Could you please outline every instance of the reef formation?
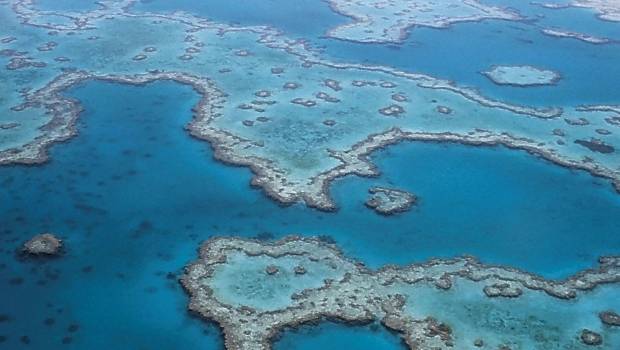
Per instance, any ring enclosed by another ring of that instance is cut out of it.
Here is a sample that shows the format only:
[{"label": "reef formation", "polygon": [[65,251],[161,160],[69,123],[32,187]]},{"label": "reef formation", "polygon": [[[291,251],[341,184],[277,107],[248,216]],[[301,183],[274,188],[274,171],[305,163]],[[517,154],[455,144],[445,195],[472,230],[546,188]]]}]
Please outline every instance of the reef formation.
[{"label": "reef formation", "polygon": [[[620,277],[620,258],[603,256],[598,267],[584,271],[562,281],[549,280],[511,268],[483,264],[470,257],[445,260],[435,259],[425,263],[405,266],[386,266],[377,270],[370,270],[360,263],[346,257],[333,245],[315,239],[292,236],[275,242],[264,242],[234,238],[212,238],[201,246],[199,259],[187,266],[181,281],[190,296],[189,310],[219,324],[225,337],[225,345],[228,350],[247,349],[270,349],[272,343],[284,329],[327,319],[354,325],[362,323],[378,322],[399,334],[410,349],[459,349],[484,345],[489,348],[545,348],[549,346],[580,349],[585,345],[602,344],[609,350],[617,340],[617,310],[609,310],[618,304],[605,296],[618,292]],[[485,321],[478,320],[478,312],[484,315]],[[581,302],[587,293],[589,302]]]},{"label": "reef formation", "polygon": [[[488,98],[474,89],[459,87],[456,83],[421,74],[401,71],[389,67],[332,62],[323,58],[302,41],[292,41],[273,29],[261,27],[236,27],[217,23],[185,13],[161,14],[130,11],[133,1],[102,1],[96,10],[77,13],[39,11],[31,0],[16,0],[0,4],[0,15],[7,24],[1,48],[8,54],[25,62],[44,62],[46,67],[26,66],[14,70],[10,60],[4,74],[13,88],[0,103],[0,164],[32,164],[47,161],[47,148],[54,143],[67,140],[78,132],[74,124],[82,109],[79,102],[63,96],[66,90],[91,78],[124,84],[143,84],[158,80],[169,80],[191,85],[201,97],[187,126],[188,133],[210,143],[218,160],[251,168],[254,174],[252,185],[263,188],[268,195],[284,204],[299,202],[324,210],[337,209],[328,191],[332,181],[347,175],[375,176],[380,173],[368,157],[373,151],[403,141],[439,141],[491,146],[500,145],[529,152],[562,166],[583,170],[610,180],[620,189],[620,156],[617,151],[601,152],[574,141],[597,139],[602,145],[618,145],[618,132],[601,133],[597,131],[617,127],[620,116],[617,106],[567,106],[533,107],[516,105]],[[25,73],[34,74],[36,79],[22,79]]]},{"label": "reef formation", "polygon": [[615,0],[608,1],[604,0],[573,0],[566,4],[558,3],[542,3],[541,6],[552,9],[560,9],[568,7],[579,7],[592,9],[597,12],[597,17],[602,20],[617,22],[620,21],[620,3]]},{"label": "reef formation", "polygon": [[561,75],[557,72],[528,65],[521,65],[501,66],[495,65],[488,70],[481,73],[498,85],[509,85],[522,87],[546,85],[552,85],[557,83],[561,79]]},{"label": "reef formation", "polygon": [[560,38],[570,38],[580,40],[588,43],[595,44],[607,44],[612,42],[612,40],[608,38],[595,36],[587,34],[571,31],[553,28],[545,28],[540,31],[544,34]]},{"label": "reef formation", "polygon": [[488,19],[521,20],[520,16],[512,11],[497,7],[485,5],[476,0],[442,0],[430,2],[422,1],[369,0],[330,0],[329,4],[333,11],[352,18],[353,22],[339,26],[330,30],[327,35],[334,38],[359,42],[373,43],[399,42],[405,39],[409,27],[422,26],[437,28],[444,28],[454,23],[460,22],[477,21]]},{"label": "reef formation", "polygon": [[29,255],[38,256],[51,256],[60,254],[63,247],[62,241],[52,233],[42,233],[44,234],[39,234],[31,238],[31,239],[24,243],[22,250],[22,252]]},{"label": "reef formation", "polygon": [[417,198],[412,194],[408,192],[400,190],[383,187],[373,187],[369,189],[370,198],[366,201],[365,205],[380,214],[389,215],[409,210],[413,204],[417,201]]}]

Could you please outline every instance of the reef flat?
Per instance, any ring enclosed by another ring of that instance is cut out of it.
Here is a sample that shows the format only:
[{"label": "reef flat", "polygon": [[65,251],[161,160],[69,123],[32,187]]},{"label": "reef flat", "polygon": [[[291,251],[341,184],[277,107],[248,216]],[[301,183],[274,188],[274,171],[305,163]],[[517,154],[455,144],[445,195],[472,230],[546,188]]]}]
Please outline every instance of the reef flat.
[{"label": "reef flat", "polygon": [[564,30],[553,28],[545,28],[540,31],[544,34],[555,37],[562,38],[570,38],[580,40],[588,43],[595,44],[607,44],[612,42],[612,40],[608,38],[600,37],[595,36],[577,32]]},{"label": "reef flat", "polygon": [[410,27],[423,26],[437,28],[445,28],[454,23],[460,22],[477,21],[488,19],[521,20],[519,15],[507,9],[485,5],[476,0],[443,0],[430,2],[420,1],[369,0],[329,0],[330,7],[336,12],[354,19],[352,23],[344,24],[330,30],[327,35],[334,38],[369,43],[399,42],[404,40]]},{"label": "reef flat", "polygon": [[190,296],[189,310],[219,324],[224,334],[226,349],[270,349],[272,342],[284,329],[327,319],[354,325],[378,321],[385,327],[398,333],[410,349],[440,349],[481,347],[494,348],[561,348],[584,349],[593,343],[612,350],[620,335],[614,320],[620,302],[609,295],[617,294],[620,280],[620,261],[618,257],[601,257],[598,267],[583,271],[563,281],[548,280],[516,269],[482,264],[471,257],[432,261],[402,267],[388,266],[373,271],[346,257],[334,246],[315,239],[291,236],[271,243],[233,238],[212,238],[201,246],[199,259],[187,266],[181,281]]},{"label": "reef flat", "polygon": [[[0,16],[4,22],[2,46],[7,64],[4,74],[10,83],[0,107],[0,164],[31,164],[46,161],[49,146],[75,135],[75,122],[81,111],[80,102],[62,96],[65,90],[88,79],[108,80],[123,84],[143,84],[159,80],[170,80],[190,85],[202,96],[187,127],[188,133],[210,143],[220,161],[250,167],[255,175],[251,183],[264,189],[269,196],[285,204],[302,201],[323,211],[337,208],[328,191],[332,180],[348,175],[375,176],[380,172],[367,158],[372,151],[406,140],[457,142],[472,145],[502,145],[536,154],[559,165],[583,170],[612,181],[620,189],[620,155],[616,152],[597,152],[575,141],[595,138],[608,145],[618,145],[618,133],[601,134],[598,130],[616,127],[614,107],[562,106],[538,107],[522,106],[486,97],[474,89],[461,87],[453,82],[387,67],[333,62],[324,59],[302,41],[293,41],[273,29],[262,27],[237,27],[213,22],[181,12],[171,14],[133,13],[128,10],[133,1],[103,1],[95,11],[75,13],[39,11],[30,0],[16,0],[0,4]],[[24,64],[15,66],[13,58]]]},{"label": "reef flat", "polygon": [[[614,21],[620,21],[620,2],[616,0],[607,1],[605,0],[572,0],[569,5],[571,6],[578,7],[587,8],[595,10],[598,14],[597,17],[603,20]],[[550,9],[551,8],[558,8],[557,6],[551,5]]]},{"label": "reef flat", "polygon": [[561,79],[561,75],[557,72],[532,66],[524,65],[501,66],[495,65],[488,70],[481,73],[486,76],[495,83],[501,85],[508,85],[524,87],[530,86],[551,85],[556,84]]},{"label": "reef flat", "polygon": [[580,7],[591,8],[599,12],[599,18],[604,20],[615,21],[620,21],[620,3],[616,0],[607,1],[601,0],[576,0],[571,3],[573,6]]}]

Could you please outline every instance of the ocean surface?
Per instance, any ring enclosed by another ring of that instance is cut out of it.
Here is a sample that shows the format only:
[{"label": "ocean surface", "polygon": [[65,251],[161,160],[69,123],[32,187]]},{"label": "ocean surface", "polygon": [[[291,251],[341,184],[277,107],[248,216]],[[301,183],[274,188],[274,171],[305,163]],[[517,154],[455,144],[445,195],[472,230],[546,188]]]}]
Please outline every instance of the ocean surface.
[{"label": "ocean surface", "polygon": [[[227,166],[215,160],[208,143],[191,138],[184,128],[199,97],[189,87],[165,81],[138,87],[92,81],[69,90],[68,95],[81,101],[85,109],[78,122],[79,135],[50,149],[50,162],[38,166],[0,166],[0,296],[0,316],[0,349],[223,349],[223,342],[218,327],[186,313],[188,299],[178,282],[183,266],[197,257],[198,244],[212,236],[225,235],[274,239],[290,234],[322,237],[336,242],[347,255],[376,268],[388,263],[409,264],[435,257],[474,255],[484,263],[508,265],[550,278],[563,278],[596,264],[598,256],[620,253],[620,198],[608,181],[595,178],[584,172],[559,167],[525,152],[499,147],[478,147],[436,143],[406,142],[371,154],[382,175],[376,178],[345,177],[334,182],[330,191],[340,209],[334,213],[320,212],[300,204],[284,207],[249,185],[252,175],[248,168]],[[453,80],[460,85],[475,86],[488,96],[517,103],[543,106],[568,103],[617,103],[620,98],[614,76],[620,76],[620,44],[594,45],[571,39],[552,38],[539,32],[540,27],[559,26],[603,36],[620,36],[620,25],[598,20],[584,9],[546,10],[511,0],[509,4],[528,16],[543,12],[546,17],[523,23],[496,21],[457,24],[448,29],[415,28],[402,44],[362,44],[325,38],[326,29],[351,20],[332,12],[324,1],[313,0],[173,1],[154,0],[133,5],[132,11],[188,11],[214,20],[241,25],[269,25],[294,38],[306,38],[330,60],[385,65]],[[375,325],[350,328],[333,322],[288,332],[273,345],[276,350],[321,348],[402,349],[399,338]],[[498,87],[478,73],[494,64],[527,64],[560,71],[563,78],[557,86],[532,88]],[[370,187],[380,185],[407,190],[420,198],[412,211],[391,217],[380,216],[364,206]],[[25,239],[44,231],[56,232],[66,243],[66,255],[48,261],[24,259],[17,253]],[[97,6],[91,2],[36,0],[41,8],[86,11]]]},{"label": "ocean surface", "polygon": [[[513,8],[526,18],[522,22],[491,20],[457,23],[445,29],[419,27],[411,28],[404,43],[371,44],[332,39],[324,36],[329,28],[352,22],[350,18],[331,11],[327,2],[316,0],[291,1],[281,0],[204,1],[182,0],[173,2],[164,0],[142,0],[129,8],[134,12],[154,12],[167,13],[180,10],[222,22],[238,25],[263,25],[276,28],[288,36],[306,40],[326,58],[333,61],[362,63],[394,67],[406,71],[426,74],[454,81],[459,85],[477,88],[486,96],[518,104],[543,106],[572,105],[576,101],[585,104],[616,104],[619,96],[616,81],[608,77],[620,75],[620,30],[617,23],[598,20],[592,10],[572,8],[566,9],[547,9],[518,0],[497,0],[483,2],[487,4]],[[559,72],[563,79],[555,86],[544,86],[532,88],[522,88],[496,85],[480,73],[493,65],[530,65]],[[573,39],[562,39],[542,34],[540,30],[547,27],[569,30],[614,39],[615,43],[604,45],[596,45]]]},{"label": "ocean surface", "polygon": [[[162,82],[140,87],[94,82],[70,90],[70,96],[82,100],[85,110],[78,122],[79,136],[51,148],[51,162],[40,166],[16,166],[0,168],[1,198],[3,255],[0,261],[1,294],[14,296],[0,299],[0,311],[9,318],[0,324],[0,335],[9,337],[4,343],[22,347],[21,335],[29,336],[31,349],[55,344],[68,348],[92,349],[115,348],[159,349],[180,346],[189,349],[222,346],[216,327],[208,327],[185,312],[187,299],[177,281],[182,267],[195,258],[198,243],[214,235],[238,235],[250,237],[277,238],[287,234],[330,235],[348,255],[377,268],[381,264],[420,262],[430,257],[474,254],[487,263],[508,264],[550,277],[561,277],[594,264],[598,255],[614,253],[620,244],[619,229],[620,199],[607,182],[595,179],[585,173],[566,170],[530,155],[501,148],[480,148],[438,143],[407,143],[386,149],[373,157],[384,174],[376,179],[347,178],[334,183],[333,194],[341,209],[336,213],[324,213],[299,205],[281,207],[258,190],[249,188],[250,170],[227,166],[215,161],[207,144],[189,137],[184,129],[198,96],[189,87]],[[412,211],[392,218],[378,215],[363,206],[369,186],[382,183],[411,191],[420,197],[419,205]],[[18,260],[16,253],[25,238],[42,231],[56,232],[66,241],[67,255],[48,262]],[[72,323],[80,326],[76,332],[67,331]],[[71,337],[71,344],[62,345],[64,337]],[[54,325],[46,325],[47,318],[55,319]]]}]

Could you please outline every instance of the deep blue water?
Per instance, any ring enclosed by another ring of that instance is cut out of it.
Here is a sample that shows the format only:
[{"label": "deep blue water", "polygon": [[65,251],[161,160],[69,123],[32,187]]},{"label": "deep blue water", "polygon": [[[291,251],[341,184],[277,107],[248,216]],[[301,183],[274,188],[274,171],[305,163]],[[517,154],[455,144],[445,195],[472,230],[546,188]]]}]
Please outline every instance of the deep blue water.
[{"label": "deep blue water", "polygon": [[363,224],[367,229],[387,234],[383,238],[394,256],[402,256],[402,262],[412,255],[421,260],[433,256],[451,256],[465,253],[481,257],[483,261],[517,266],[549,276],[559,276],[584,267],[601,255],[616,253],[620,248],[620,224],[616,219],[620,214],[620,199],[607,182],[593,178],[586,173],[570,171],[520,151],[512,151],[502,147],[477,148],[450,144],[424,144],[406,143],[375,154],[373,158],[384,174],[380,179],[349,179],[335,189],[336,199],[348,209],[364,212],[359,202],[346,201],[347,193],[361,193],[372,184],[387,184],[410,191],[421,198],[413,213],[395,217],[384,222],[369,219]]},{"label": "deep blue water", "polygon": [[[248,185],[252,174],[246,168],[228,167],[214,160],[207,143],[190,138],[182,128],[190,119],[190,108],[198,99],[190,88],[163,81],[139,88],[94,81],[71,91],[70,95],[83,101],[86,110],[79,120],[80,135],[51,149],[51,161],[41,166],[0,167],[0,232],[4,244],[0,261],[0,295],[12,296],[0,299],[0,315],[8,315],[9,321],[0,322],[0,336],[9,336],[2,347],[19,348],[21,335],[30,336],[30,348],[106,349],[111,348],[153,349],[209,349],[222,347],[216,328],[189,317],[185,311],[187,300],[176,280],[183,266],[194,258],[199,242],[213,235],[280,236],[290,233],[330,235],[348,254],[374,266],[423,260],[431,256],[478,255],[484,262],[509,264],[548,276],[560,276],[594,264],[598,255],[616,253],[620,250],[620,198],[607,182],[595,179],[583,172],[568,171],[520,151],[428,143],[411,143],[394,146],[373,156],[385,175],[377,179],[346,178],[333,185],[333,194],[341,208],[338,213],[324,213],[298,205],[283,208]],[[377,216],[362,205],[369,185],[391,185],[409,190],[421,197],[419,206],[411,212],[394,217]],[[15,251],[28,237],[43,231],[54,231],[66,241],[67,255],[49,262],[16,261]],[[66,329],[75,322],[80,329],[72,333]],[[61,345],[65,336],[72,336],[71,345]],[[54,326],[44,325],[45,318],[55,318]]]},{"label": "deep blue water", "polygon": [[317,326],[304,326],[296,330],[285,332],[282,337],[274,343],[274,350],[287,350],[291,349],[304,350],[322,349],[323,350],[340,350],[345,348],[359,350],[400,350],[406,348],[400,339],[398,335],[387,330],[379,324],[373,324],[366,326],[360,326],[352,327],[337,323],[322,323]]}]

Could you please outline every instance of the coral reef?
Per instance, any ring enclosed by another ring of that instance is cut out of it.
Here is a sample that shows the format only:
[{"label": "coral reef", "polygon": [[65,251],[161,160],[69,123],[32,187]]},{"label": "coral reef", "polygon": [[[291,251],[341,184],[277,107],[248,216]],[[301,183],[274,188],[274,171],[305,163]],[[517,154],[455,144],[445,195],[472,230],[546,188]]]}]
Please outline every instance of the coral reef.
[{"label": "coral reef", "polygon": [[26,254],[37,256],[51,256],[60,254],[63,246],[62,241],[52,233],[42,233],[44,234],[39,234],[31,238],[31,239],[24,243],[22,251]]},{"label": "coral reef", "polygon": [[490,19],[517,20],[522,19],[519,15],[506,9],[485,5],[475,0],[443,0],[432,2],[417,1],[375,0],[330,0],[329,4],[333,11],[352,18],[355,22],[341,25],[328,31],[328,36],[335,38],[368,43],[387,42],[400,42],[406,37],[408,29],[415,26],[426,26],[436,28],[444,28],[454,23]]},{"label": "coral reef", "polygon": [[571,38],[583,41],[588,43],[595,44],[607,44],[612,42],[612,40],[608,38],[598,37],[582,33],[558,29],[550,28],[545,28],[540,31],[544,34],[560,38]]},{"label": "coral reef", "polygon": [[[234,238],[212,238],[201,246],[199,259],[187,266],[181,281],[190,296],[189,310],[219,324],[225,336],[225,345],[228,350],[245,349],[271,349],[271,343],[283,329],[325,319],[338,320],[352,325],[377,321],[399,334],[410,349],[439,349],[464,348],[466,340],[460,338],[461,330],[469,320],[457,318],[451,321],[434,315],[422,315],[416,306],[429,298],[452,298],[450,302],[459,303],[460,293],[465,293],[474,307],[488,303],[499,297],[517,302],[522,299],[546,303],[546,318],[555,311],[562,312],[580,300],[580,296],[602,285],[615,286],[620,282],[620,261],[615,257],[600,258],[600,267],[579,273],[563,281],[551,281],[515,269],[481,264],[471,257],[447,260],[432,260],[426,263],[400,267],[387,266],[378,270],[370,270],[360,263],[346,258],[335,246],[313,239],[292,236],[270,243]],[[553,340],[555,345],[574,346],[576,341],[594,345],[604,343],[604,337],[593,329],[579,329],[579,322],[560,330],[562,338]],[[501,340],[479,337],[472,343],[493,346],[493,342],[514,340],[523,335],[519,329],[511,328],[505,331]],[[558,332],[555,324],[546,323],[541,332]],[[544,347],[545,336],[534,337],[535,346]],[[508,323],[511,317],[507,315],[503,321]],[[515,315],[524,310],[513,309]]]},{"label": "coral reef", "polygon": [[490,70],[480,72],[496,84],[501,85],[507,85],[523,87],[546,85],[552,85],[557,83],[561,79],[561,75],[558,73],[553,71],[526,65],[500,66],[495,65]]},{"label": "coral reef", "polygon": [[389,215],[409,210],[413,204],[417,201],[417,198],[412,194],[405,191],[383,187],[373,187],[369,189],[370,197],[365,203],[366,206],[376,211],[378,214]]},{"label": "coral reef", "polygon": [[[521,106],[487,98],[474,89],[461,87],[450,81],[380,66],[329,62],[302,42],[290,40],[267,27],[235,27],[214,23],[186,13],[158,14],[128,12],[129,0],[118,2],[104,1],[93,11],[78,13],[41,12],[28,0],[14,0],[0,7],[0,11],[15,13],[20,22],[43,31],[36,45],[54,42],[54,53],[65,62],[71,60],[71,67],[59,67],[52,57],[40,57],[41,52],[20,44],[19,32],[8,32],[3,39],[9,46],[3,52],[27,66],[24,70],[36,69],[35,64],[53,62],[44,69],[37,69],[42,78],[30,84],[19,78],[19,72],[7,71],[9,79],[17,85],[1,106],[4,112],[0,130],[0,164],[36,164],[47,160],[47,148],[55,142],[65,141],[76,134],[75,122],[81,111],[80,102],[62,96],[67,89],[89,79],[99,79],[118,83],[143,84],[158,80],[171,80],[191,85],[202,98],[187,129],[191,135],[211,143],[217,159],[231,164],[250,167],[254,174],[252,185],[260,187],[270,196],[284,204],[299,202],[324,210],[335,210],[336,206],[329,194],[330,182],[345,175],[376,176],[379,172],[367,157],[372,151],[403,141],[435,141],[458,142],[470,145],[501,145],[530,152],[562,166],[585,170],[594,175],[609,179],[620,189],[620,172],[614,153],[602,153],[574,143],[597,133],[604,144],[614,148],[616,133],[597,132],[602,126],[590,121],[603,120],[613,126],[618,124],[617,106],[539,107]],[[143,43],[126,42],[119,33],[128,28],[140,32]],[[71,48],[89,45],[95,54],[77,59]],[[551,130],[566,128],[563,139],[558,140]],[[162,39],[163,32],[176,34],[176,42]],[[184,60],[191,57],[200,46],[200,60]],[[30,115],[35,122],[12,124]],[[109,52],[110,45],[115,47],[115,55]],[[82,37],[68,33],[89,33]],[[165,57],[182,59],[161,61]],[[205,65],[206,60],[220,64]],[[254,68],[266,64],[265,70]],[[57,23],[51,19],[66,18]],[[50,34],[55,40],[44,39]]]}]

